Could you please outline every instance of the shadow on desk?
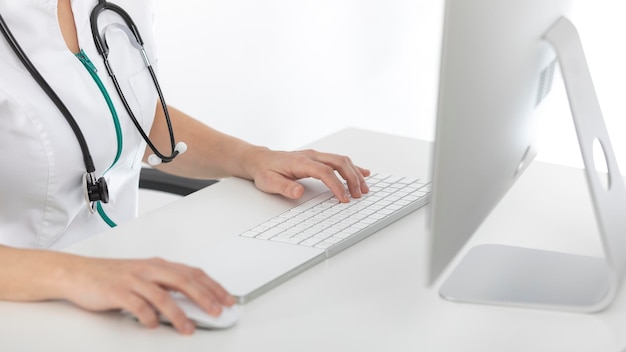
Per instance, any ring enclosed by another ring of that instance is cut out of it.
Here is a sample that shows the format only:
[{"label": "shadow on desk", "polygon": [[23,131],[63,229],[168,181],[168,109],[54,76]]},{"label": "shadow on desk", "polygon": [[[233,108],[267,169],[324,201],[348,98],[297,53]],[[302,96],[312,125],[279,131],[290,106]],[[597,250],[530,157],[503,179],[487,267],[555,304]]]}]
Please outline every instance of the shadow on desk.
[{"label": "shadow on desk", "polygon": [[188,195],[196,191],[214,184],[219,180],[210,179],[206,180],[189,178],[172,175],[155,169],[144,167],[141,171],[139,183],[140,190],[139,197],[139,214],[144,214],[161,207],[184,196]]},{"label": "shadow on desk", "polygon": [[185,196],[198,190],[209,186],[219,181],[218,180],[208,179],[195,179],[172,175],[155,169],[143,167],[141,171],[139,185],[140,188],[153,190]]}]

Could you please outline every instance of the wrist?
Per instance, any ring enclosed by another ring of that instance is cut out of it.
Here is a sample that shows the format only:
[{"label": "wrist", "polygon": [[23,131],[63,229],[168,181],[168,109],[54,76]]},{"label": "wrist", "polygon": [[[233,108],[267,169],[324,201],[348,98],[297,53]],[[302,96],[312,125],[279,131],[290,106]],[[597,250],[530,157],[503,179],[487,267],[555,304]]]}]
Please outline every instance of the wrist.
[{"label": "wrist", "polygon": [[37,301],[66,298],[67,274],[69,267],[67,263],[71,255],[43,250],[19,249],[0,245],[0,299],[16,301]]},{"label": "wrist", "polygon": [[258,171],[262,169],[263,165],[263,156],[271,152],[269,148],[265,147],[252,145],[248,145],[241,153],[239,159],[239,167],[240,171],[234,174],[239,177],[251,180],[254,180],[256,175]]},{"label": "wrist", "polygon": [[45,267],[41,274],[39,285],[41,288],[41,292],[45,292],[45,299],[66,299],[71,300],[71,294],[75,291],[72,283],[76,283],[75,271],[83,265],[79,261],[80,257],[74,255],[51,251],[44,252],[44,259]]}]

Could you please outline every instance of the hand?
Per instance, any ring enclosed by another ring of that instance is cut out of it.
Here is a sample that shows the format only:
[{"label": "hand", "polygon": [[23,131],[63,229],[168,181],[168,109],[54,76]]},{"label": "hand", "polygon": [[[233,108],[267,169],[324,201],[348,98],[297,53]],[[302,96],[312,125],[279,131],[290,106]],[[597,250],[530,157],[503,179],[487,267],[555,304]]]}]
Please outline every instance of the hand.
[{"label": "hand", "polygon": [[[359,199],[363,193],[368,193],[369,189],[364,178],[370,175],[370,171],[354,165],[348,157],[334,154],[323,153],[312,150],[308,150],[293,152],[279,152],[262,149],[255,154],[253,165],[257,165],[255,170],[251,172],[255,184],[260,190],[270,193],[276,193],[292,199],[299,199],[304,192],[304,187],[295,180],[304,178],[312,177],[320,180],[330,189],[340,202],[348,202],[351,196]],[[337,176],[336,171],[347,183],[348,192],[345,185]]]},{"label": "hand", "polygon": [[216,316],[221,313],[222,306],[231,306],[236,302],[221,286],[206,275],[202,270],[156,258],[141,260],[116,260],[75,257],[76,262],[68,274],[65,287],[66,298],[85,309],[96,311],[123,309],[133,314],[143,325],[153,328],[159,325],[158,312],[166,316],[179,333],[192,334],[195,326],[187,318],[182,310],[176,305],[169,292],[171,290],[181,292],[210,314]]}]

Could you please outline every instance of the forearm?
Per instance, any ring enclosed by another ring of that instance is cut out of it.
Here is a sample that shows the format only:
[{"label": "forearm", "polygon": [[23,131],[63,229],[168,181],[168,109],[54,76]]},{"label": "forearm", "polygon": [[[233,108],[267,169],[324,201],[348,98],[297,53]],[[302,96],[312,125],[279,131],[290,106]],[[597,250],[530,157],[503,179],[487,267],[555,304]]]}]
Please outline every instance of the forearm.
[{"label": "forearm", "polygon": [[[195,178],[218,178],[233,176],[254,180],[256,187],[265,192],[281,194],[289,198],[296,199],[302,196],[304,188],[297,180],[311,177],[321,180],[341,202],[349,202],[349,195],[358,198],[369,191],[364,178],[369,175],[369,171],[354,165],[348,157],[335,154],[324,153],[313,150],[307,150],[292,152],[279,152],[256,146],[219,132],[207,126],[174,108],[170,108],[170,115],[177,142],[184,141],[188,147],[187,151],[171,162],[158,165],[158,169],[177,175]],[[150,137],[159,150],[169,153],[171,149],[168,132],[162,109],[158,106]],[[347,182],[348,193],[338,175]],[[153,152],[147,148],[144,160]]]},{"label": "forearm", "polygon": [[65,269],[73,258],[69,255],[50,251],[19,249],[0,245],[0,300],[23,301],[38,301],[63,298],[62,285]]},{"label": "forearm", "polygon": [[[254,146],[241,140],[217,131],[174,108],[169,107],[169,112],[177,142],[184,141],[188,147],[186,152],[177,157],[171,162],[158,165],[157,169],[181,176],[196,178],[219,178],[234,176],[250,179],[252,178],[250,168],[255,159],[250,155],[266,148]],[[166,125],[162,110],[159,104],[153,127],[149,136],[158,149],[166,154],[170,153],[171,149]],[[147,147],[144,157],[144,162],[153,151]]]}]

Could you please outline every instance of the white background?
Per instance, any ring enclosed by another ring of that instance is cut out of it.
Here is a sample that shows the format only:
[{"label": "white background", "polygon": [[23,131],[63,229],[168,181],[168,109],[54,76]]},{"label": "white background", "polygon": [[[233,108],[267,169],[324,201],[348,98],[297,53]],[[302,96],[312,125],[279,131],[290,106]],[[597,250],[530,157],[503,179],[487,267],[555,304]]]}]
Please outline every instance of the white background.
[{"label": "white background", "polygon": [[[347,126],[359,127],[429,140],[433,140],[443,0],[196,0],[164,1],[157,1],[156,27],[159,49],[161,82],[169,104],[176,106],[214,127],[249,141],[276,149],[293,149]],[[626,171],[626,143],[622,137],[626,115],[625,90],[626,36],[625,6],[618,0],[575,0],[576,7],[572,19],[580,32],[605,118],[621,169]],[[578,166],[581,162],[567,103],[559,77],[543,109],[540,160]]]}]

